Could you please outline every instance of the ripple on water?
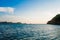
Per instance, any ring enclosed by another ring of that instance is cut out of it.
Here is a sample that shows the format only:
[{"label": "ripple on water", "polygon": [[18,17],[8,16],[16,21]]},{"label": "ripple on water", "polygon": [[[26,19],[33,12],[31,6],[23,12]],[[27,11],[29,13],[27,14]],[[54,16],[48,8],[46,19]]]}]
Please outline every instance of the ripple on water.
[{"label": "ripple on water", "polygon": [[[16,40],[60,40],[60,28],[58,26],[52,25],[19,25],[21,26],[17,25],[0,25],[0,40],[9,40],[7,39],[13,40],[11,39]],[[15,27],[14,28],[14,26],[15,26]]]}]

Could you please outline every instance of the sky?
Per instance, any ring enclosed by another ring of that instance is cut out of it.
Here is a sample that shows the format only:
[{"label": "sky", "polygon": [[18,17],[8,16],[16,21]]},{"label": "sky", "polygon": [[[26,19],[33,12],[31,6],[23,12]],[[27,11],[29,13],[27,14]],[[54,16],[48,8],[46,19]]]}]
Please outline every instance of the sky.
[{"label": "sky", "polygon": [[19,22],[26,23],[39,24],[45,24],[50,20],[57,14],[60,14],[60,0],[0,0],[0,21],[4,21],[13,22]]}]

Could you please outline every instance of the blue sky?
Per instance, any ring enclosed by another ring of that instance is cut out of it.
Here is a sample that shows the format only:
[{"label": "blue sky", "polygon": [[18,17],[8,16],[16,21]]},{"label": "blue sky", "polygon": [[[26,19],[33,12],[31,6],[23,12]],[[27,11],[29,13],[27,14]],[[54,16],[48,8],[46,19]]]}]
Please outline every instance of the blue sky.
[{"label": "blue sky", "polygon": [[[51,18],[53,18],[55,15],[60,13],[60,0],[0,0],[0,7],[3,7],[5,9],[1,12],[1,9],[0,9],[0,18],[1,20],[0,21],[23,22],[23,23],[40,23],[40,24],[44,24],[47,23],[47,21],[51,20]],[[7,10],[9,10],[10,13],[9,14]],[[11,12],[13,12],[12,14]],[[9,9],[8,9],[9,6]],[[6,10],[5,10],[6,9]],[[12,11],[11,10],[12,10]],[[6,12],[5,12],[6,11]],[[4,19],[5,18],[5,19]]]}]

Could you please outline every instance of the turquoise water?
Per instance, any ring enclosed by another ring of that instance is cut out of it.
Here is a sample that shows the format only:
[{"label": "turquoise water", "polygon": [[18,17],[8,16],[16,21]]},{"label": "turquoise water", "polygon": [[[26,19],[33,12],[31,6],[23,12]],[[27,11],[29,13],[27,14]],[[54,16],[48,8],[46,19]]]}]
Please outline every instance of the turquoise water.
[{"label": "turquoise water", "polygon": [[1,24],[0,27],[0,40],[60,40],[60,26],[58,25],[54,25],[40,24]]}]

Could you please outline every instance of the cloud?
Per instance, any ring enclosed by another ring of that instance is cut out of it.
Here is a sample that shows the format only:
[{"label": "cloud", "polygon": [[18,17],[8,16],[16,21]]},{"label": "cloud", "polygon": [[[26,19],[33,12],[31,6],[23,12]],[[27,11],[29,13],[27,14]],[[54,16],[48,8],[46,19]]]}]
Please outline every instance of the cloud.
[{"label": "cloud", "polygon": [[0,12],[3,12],[13,14],[14,12],[14,8],[10,7],[0,7]]}]

